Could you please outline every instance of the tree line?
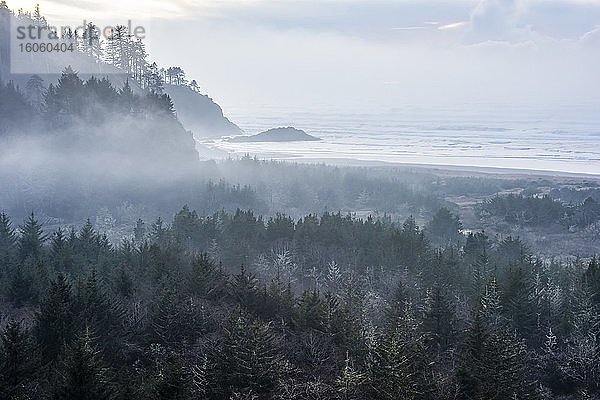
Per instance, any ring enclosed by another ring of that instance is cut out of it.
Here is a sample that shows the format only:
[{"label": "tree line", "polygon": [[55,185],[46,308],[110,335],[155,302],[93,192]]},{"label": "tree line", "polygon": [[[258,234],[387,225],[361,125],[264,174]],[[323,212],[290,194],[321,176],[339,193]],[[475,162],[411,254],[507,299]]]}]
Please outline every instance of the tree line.
[{"label": "tree line", "polygon": [[504,196],[495,196],[477,206],[480,217],[499,217],[508,222],[513,224],[533,226],[549,226],[556,224],[572,227],[584,228],[600,220],[600,205],[591,195],[581,202],[573,204],[566,204],[559,200],[546,195],[540,196],[529,196],[511,194]]},{"label": "tree line", "polygon": [[[154,62],[149,62],[145,44],[141,38],[134,38],[133,32],[129,32],[129,27],[118,24],[113,27],[105,38],[99,27],[92,22],[88,22],[81,30],[66,29],[55,32],[61,41],[74,45],[73,49],[83,57],[87,56],[97,63],[105,63],[119,69],[141,88],[162,95],[164,84],[186,86],[197,92],[201,89],[196,80],[188,80],[184,71],[180,66],[173,66],[165,68],[160,67]],[[0,6],[0,14],[3,19],[15,18],[19,21],[35,26],[39,26],[48,29],[60,29],[51,26],[41,12],[38,3],[32,13],[21,8],[15,12],[9,9],[6,1],[1,1]],[[4,45],[0,46],[0,56],[3,50],[8,51],[8,42],[5,50]],[[8,32],[1,31],[3,37],[6,33],[6,41],[8,41]]]},{"label": "tree line", "polygon": [[89,222],[78,228],[60,228],[50,234],[33,214],[17,227],[6,214],[0,214],[0,278],[3,303],[0,355],[1,398],[108,399],[132,398],[167,399],[500,399],[597,398],[600,393],[599,341],[600,269],[597,259],[562,262],[538,260],[518,238],[488,238],[483,232],[471,233],[440,248],[430,245],[432,232],[450,232],[459,221],[448,211],[441,211],[423,230],[410,218],[401,224],[373,218],[359,219],[337,213],[293,219],[282,214],[265,219],[250,211],[224,212],[203,216],[184,206],[168,224],[160,218],[150,224],[138,219],[131,236],[113,244]]}]

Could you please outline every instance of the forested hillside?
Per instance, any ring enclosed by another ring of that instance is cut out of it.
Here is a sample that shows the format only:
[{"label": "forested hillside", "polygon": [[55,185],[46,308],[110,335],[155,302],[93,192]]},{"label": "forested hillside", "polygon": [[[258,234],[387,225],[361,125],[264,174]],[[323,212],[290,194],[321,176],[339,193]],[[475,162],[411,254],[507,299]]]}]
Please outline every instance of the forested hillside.
[{"label": "forested hillside", "polygon": [[0,87],[0,109],[9,117],[2,119],[2,138],[0,178],[5,189],[0,196],[3,208],[19,213],[25,208],[43,209],[46,213],[70,220],[76,219],[81,211],[94,207],[87,198],[98,204],[108,205],[116,198],[133,200],[133,196],[147,196],[158,188],[174,192],[184,179],[192,180],[199,175],[200,166],[193,138],[175,117],[173,106],[168,95],[152,92],[136,95],[127,83],[122,88],[114,88],[107,79],[99,80],[93,77],[84,81],[68,67],[55,85],[51,85],[40,94],[44,102],[39,108],[27,101],[22,93],[9,83]]},{"label": "forested hillside", "polygon": [[470,234],[438,251],[429,244],[428,235],[410,219],[399,225],[377,219],[359,220],[336,213],[293,219],[280,215],[266,220],[247,211],[200,216],[185,206],[169,224],[159,219],[153,222],[137,221],[132,238],[113,245],[89,223],[79,228],[47,232],[33,214],[19,225],[3,213],[0,217],[1,291],[3,300],[0,375],[2,398],[287,399],[570,399],[593,398],[600,394],[599,339],[600,271],[597,261],[560,263],[538,260],[519,239],[491,240],[482,233]]},{"label": "forested hillside", "polygon": [[27,101],[37,107],[42,106],[43,100],[39,92],[43,92],[61,76],[58,72],[70,65],[76,71],[80,69],[84,80],[94,77],[100,81],[105,79],[119,89],[127,82],[134,93],[152,92],[161,95],[165,93],[171,96],[177,110],[181,110],[180,120],[185,124],[187,130],[192,130],[198,137],[232,135],[241,133],[239,128],[225,117],[220,107],[207,96],[202,94],[199,84],[194,80],[187,79],[184,70],[179,66],[160,67],[154,62],[150,62],[144,41],[133,36],[124,25],[116,25],[114,32],[104,40],[93,21],[88,23],[83,34],[78,35],[70,31],[61,33],[60,43],[69,43],[75,51],[65,53],[59,57],[37,53],[35,57],[31,58],[32,68],[41,71],[38,75],[21,74],[18,70],[10,71],[9,29],[11,21],[26,25],[38,26],[45,29],[51,26],[41,12],[39,4],[32,14],[21,9],[15,12],[9,10],[7,3],[3,0],[0,5],[0,82],[10,82],[19,87]]}]

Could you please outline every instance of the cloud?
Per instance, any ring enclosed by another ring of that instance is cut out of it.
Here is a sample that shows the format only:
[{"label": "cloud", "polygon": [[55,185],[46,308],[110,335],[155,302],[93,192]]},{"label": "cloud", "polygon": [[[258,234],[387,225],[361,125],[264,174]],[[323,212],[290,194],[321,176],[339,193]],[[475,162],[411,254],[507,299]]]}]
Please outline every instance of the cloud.
[{"label": "cloud", "polygon": [[553,40],[570,40],[575,42],[582,38],[585,34],[594,31],[600,21],[600,0],[555,0],[551,1],[537,0],[480,0],[470,14],[470,28],[466,37],[466,42],[470,44],[489,41],[494,42],[520,43],[530,41],[535,42]]},{"label": "cloud", "polygon": [[440,26],[436,29],[441,30],[446,30],[460,28],[468,24],[468,22],[462,21],[463,22],[458,22]]},{"label": "cloud", "polygon": [[600,44],[600,26],[597,26],[597,27],[587,32],[580,38],[580,42],[584,43],[585,44]]},{"label": "cloud", "polygon": [[524,6],[523,0],[481,0],[472,12],[470,20],[470,35],[469,39],[474,42],[481,41],[514,41],[516,38],[519,19],[519,15]]}]

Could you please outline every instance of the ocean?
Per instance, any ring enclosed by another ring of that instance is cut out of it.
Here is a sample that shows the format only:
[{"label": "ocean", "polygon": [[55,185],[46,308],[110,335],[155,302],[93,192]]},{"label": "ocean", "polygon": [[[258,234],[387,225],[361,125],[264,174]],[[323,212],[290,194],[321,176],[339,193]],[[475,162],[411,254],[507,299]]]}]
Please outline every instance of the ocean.
[{"label": "ocean", "polygon": [[255,107],[250,111],[240,108],[227,110],[226,115],[247,134],[255,134],[268,129],[281,126],[292,126],[322,139],[318,142],[258,143],[233,143],[223,139],[202,142],[210,147],[225,151],[234,157],[246,154],[255,155],[259,158],[302,161],[313,160],[335,161],[352,160],[367,163],[401,163],[464,167],[502,168],[525,170],[552,171],[570,173],[600,174],[600,102],[596,104],[566,104],[542,107],[523,105],[466,104],[449,106],[423,107],[409,106],[363,109],[359,112],[333,107],[294,108],[278,107]]}]

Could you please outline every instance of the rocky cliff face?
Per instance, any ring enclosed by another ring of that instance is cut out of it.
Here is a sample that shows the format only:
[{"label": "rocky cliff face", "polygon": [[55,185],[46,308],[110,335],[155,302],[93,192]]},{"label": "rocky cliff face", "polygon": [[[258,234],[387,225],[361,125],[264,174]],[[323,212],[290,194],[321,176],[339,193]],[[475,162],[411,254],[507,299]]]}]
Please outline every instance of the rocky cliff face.
[{"label": "rocky cliff face", "polygon": [[188,87],[183,86],[165,85],[165,91],[171,98],[175,107],[178,117],[186,129],[191,130],[196,138],[211,138],[224,136],[237,135],[242,133],[241,129],[224,116],[221,107],[206,95],[201,94],[194,91]]}]

